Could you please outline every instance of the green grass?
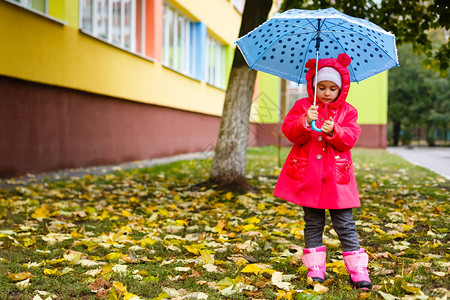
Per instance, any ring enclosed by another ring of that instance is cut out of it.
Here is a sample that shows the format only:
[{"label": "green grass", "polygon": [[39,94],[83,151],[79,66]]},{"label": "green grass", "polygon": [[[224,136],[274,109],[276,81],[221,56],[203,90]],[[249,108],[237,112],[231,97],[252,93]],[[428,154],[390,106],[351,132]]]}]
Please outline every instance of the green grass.
[{"label": "green grass", "polygon": [[[350,289],[347,275],[337,268],[328,268],[327,292],[319,295],[309,288],[305,277],[306,271],[300,262],[293,260],[295,251],[292,247],[303,245],[302,208],[272,196],[272,192],[283,163],[288,153],[289,148],[263,147],[249,149],[247,156],[247,179],[261,192],[242,195],[220,192],[208,188],[192,189],[197,184],[207,180],[212,159],[181,161],[149,168],[121,171],[96,177],[90,175],[80,178],[31,184],[8,191],[0,189],[0,299],[33,299],[40,290],[54,295],[54,299],[97,299],[88,285],[100,277],[111,283],[122,283],[127,292],[145,299],[165,298],[168,293],[204,293],[211,299],[243,299],[254,298],[277,299],[281,289],[272,284],[270,274],[241,273],[245,266],[253,263],[266,265],[269,269],[291,275],[292,295],[300,299],[349,299],[358,298],[383,299],[382,292],[399,298],[422,293],[433,299],[441,299],[450,283],[448,278],[449,202],[450,182],[426,169],[412,165],[402,159],[383,150],[353,149],[354,165],[362,206],[354,211],[361,243],[369,251],[371,277],[375,287],[371,294],[363,294]],[[325,230],[328,260],[343,260],[329,219]],[[30,272],[33,276],[28,287],[21,291],[7,273]],[[83,253],[85,259],[99,264],[94,266],[84,266],[63,258],[68,249]],[[218,287],[222,282],[234,282],[235,293],[223,295]],[[206,270],[202,255],[214,255],[215,272]],[[111,299],[131,297],[112,288],[107,291]],[[68,239],[53,243],[43,240],[54,234],[59,234]],[[128,263],[120,257],[133,257],[144,258],[141,263]],[[111,268],[126,265],[124,274]],[[98,275],[90,276],[85,272],[99,269]],[[68,267],[73,269],[67,275],[61,272]],[[57,274],[45,274],[55,269]]]}]

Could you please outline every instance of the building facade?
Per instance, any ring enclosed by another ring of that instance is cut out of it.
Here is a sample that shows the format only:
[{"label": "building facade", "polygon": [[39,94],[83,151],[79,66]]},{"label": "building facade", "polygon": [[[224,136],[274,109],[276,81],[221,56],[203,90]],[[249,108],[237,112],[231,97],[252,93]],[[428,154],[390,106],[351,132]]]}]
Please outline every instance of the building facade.
[{"label": "building facade", "polygon": [[[226,88],[241,19],[244,0],[0,0],[0,52],[0,178],[61,169],[119,163],[192,152],[211,151],[215,147]],[[286,107],[286,90],[280,78],[259,72],[256,85],[251,117],[250,146],[286,143],[279,131],[283,114],[281,107]],[[360,146],[385,147],[387,95],[387,75],[383,73],[361,83],[353,90],[349,100],[359,109],[363,134],[359,142]],[[378,96],[382,101],[366,101]],[[274,1],[274,10],[278,6],[280,1]]]}]

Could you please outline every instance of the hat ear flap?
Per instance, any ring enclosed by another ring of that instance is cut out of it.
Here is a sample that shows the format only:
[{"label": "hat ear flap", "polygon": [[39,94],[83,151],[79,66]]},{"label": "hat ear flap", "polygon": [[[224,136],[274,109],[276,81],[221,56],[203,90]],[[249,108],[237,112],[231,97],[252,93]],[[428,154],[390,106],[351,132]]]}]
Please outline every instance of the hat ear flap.
[{"label": "hat ear flap", "polygon": [[342,53],[340,54],[339,54],[337,58],[337,62],[343,66],[346,67],[351,64],[351,59],[346,53]]},{"label": "hat ear flap", "polygon": [[314,67],[315,67],[316,63],[316,59],[310,59],[305,65],[305,67],[310,69]]}]

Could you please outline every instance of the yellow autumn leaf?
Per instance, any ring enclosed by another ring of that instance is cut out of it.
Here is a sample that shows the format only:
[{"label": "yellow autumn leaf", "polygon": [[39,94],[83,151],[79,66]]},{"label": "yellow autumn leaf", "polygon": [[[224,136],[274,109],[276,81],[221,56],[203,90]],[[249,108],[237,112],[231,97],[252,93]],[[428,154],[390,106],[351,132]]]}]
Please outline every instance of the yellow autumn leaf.
[{"label": "yellow autumn leaf", "polygon": [[188,226],[187,222],[183,220],[176,220],[174,223],[174,225],[179,226]]},{"label": "yellow autumn leaf", "polygon": [[386,234],[386,232],[378,228],[377,227],[374,231],[377,233],[385,235],[383,234]]},{"label": "yellow autumn leaf", "polygon": [[111,261],[114,261],[119,259],[122,258],[123,254],[118,252],[112,252],[108,254],[104,257],[107,259]]},{"label": "yellow autumn leaf", "polygon": [[58,269],[56,268],[52,270],[50,269],[44,269],[43,273],[47,275],[53,275],[57,273]]},{"label": "yellow autumn leaf", "polygon": [[259,218],[255,217],[252,217],[248,218],[244,221],[247,223],[252,224],[256,224],[261,222],[261,220]]},{"label": "yellow autumn leaf", "polygon": [[371,184],[371,188],[374,190],[377,190],[378,189],[378,185],[376,181],[375,181]]},{"label": "yellow autumn leaf", "polygon": [[108,219],[112,218],[111,217],[108,211],[104,210],[103,210],[102,214],[97,218],[102,221],[103,220]]},{"label": "yellow autumn leaf", "polygon": [[419,285],[409,283],[405,281],[402,281],[401,286],[404,290],[410,293],[412,293],[416,295],[424,295],[422,291],[420,289],[421,286]]},{"label": "yellow autumn leaf", "polygon": [[75,228],[70,234],[71,237],[74,238],[80,238],[84,236],[78,232],[78,228]]},{"label": "yellow autumn leaf", "polygon": [[128,211],[126,210],[122,210],[122,216],[125,217],[130,217],[133,215]]},{"label": "yellow autumn leaf", "polygon": [[114,265],[110,264],[108,264],[101,267],[102,272],[101,273],[102,275],[105,274],[113,272],[113,269]]},{"label": "yellow autumn leaf", "polygon": [[129,200],[131,203],[138,203],[139,202],[139,198],[135,197],[130,197]]},{"label": "yellow autumn leaf", "polygon": [[202,250],[199,250],[200,256],[201,254],[202,259],[205,264],[214,264],[214,257],[211,255]]},{"label": "yellow autumn leaf", "polygon": [[227,200],[231,200],[233,197],[233,193],[232,192],[228,192],[225,196]]},{"label": "yellow autumn leaf", "polygon": [[140,270],[136,273],[139,275],[144,276],[148,276],[148,271],[146,270]]},{"label": "yellow autumn leaf", "polygon": [[258,272],[261,274],[265,274],[266,273],[271,275],[272,274],[276,271],[272,269],[270,269],[264,268],[266,269],[262,269]]},{"label": "yellow autumn leaf", "polygon": [[199,250],[203,249],[205,246],[205,244],[193,244],[190,246],[183,246],[185,249],[192,253],[196,255],[200,255],[200,254]]},{"label": "yellow autumn leaf", "polygon": [[277,207],[274,207],[274,209],[279,213],[277,214],[283,215],[287,214],[289,211],[285,205],[283,204]]},{"label": "yellow autumn leaf", "polygon": [[348,273],[345,266],[344,262],[341,259],[340,261],[336,261],[332,263],[327,263],[326,266],[327,268],[332,270],[335,274],[336,273],[344,275],[348,275]]},{"label": "yellow autumn leaf", "polygon": [[145,238],[139,241],[142,247],[145,247],[147,245],[152,245],[156,243],[156,240],[149,238]]},{"label": "yellow autumn leaf", "polygon": [[414,229],[414,226],[403,224],[401,225],[404,231],[408,231],[412,229],[413,227]]},{"label": "yellow autumn leaf", "polygon": [[7,272],[7,277],[10,278],[11,281],[22,281],[26,279],[34,277],[31,273],[27,271],[28,272],[14,273]]},{"label": "yellow autumn leaf", "polygon": [[244,232],[245,232],[256,230],[260,228],[258,227],[253,224],[247,224],[249,225],[245,225],[242,227]]},{"label": "yellow autumn leaf", "polygon": [[294,291],[290,291],[278,290],[278,295],[276,299],[278,300],[282,299],[286,299],[291,300],[293,299],[293,294],[297,293]]},{"label": "yellow autumn leaf", "polygon": [[140,297],[136,295],[125,291],[124,293],[124,297],[123,300],[138,300],[142,299]]},{"label": "yellow autumn leaf", "polygon": [[254,264],[251,264],[244,267],[244,269],[240,272],[245,273],[253,273],[257,275],[261,270],[262,269],[258,266]]},{"label": "yellow autumn leaf", "polygon": [[127,289],[126,288],[123,284],[123,283],[116,281],[113,282],[113,286],[118,292],[122,293],[126,292]]},{"label": "yellow autumn leaf", "polygon": [[35,238],[31,239],[27,237],[23,239],[22,242],[22,243],[24,247],[28,247],[35,244],[36,243],[36,239]]},{"label": "yellow autumn leaf", "polygon": [[47,208],[47,205],[43,205],[45,206],[35,209],[35,212],[30,216],[33,218],[38,220],[42,220],[48,218],[49,214],[50,216],[50,212]]}]

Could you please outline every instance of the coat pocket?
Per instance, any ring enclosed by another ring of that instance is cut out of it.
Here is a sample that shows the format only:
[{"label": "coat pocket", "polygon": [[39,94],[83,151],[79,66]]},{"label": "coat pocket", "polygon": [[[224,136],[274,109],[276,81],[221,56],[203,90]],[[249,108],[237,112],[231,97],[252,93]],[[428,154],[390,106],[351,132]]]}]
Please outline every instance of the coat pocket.
[{"label": "coat pocket", "polygon": [[336,180],[337,184],[347,184],[350,180],[350,172],[352,167],[350,162],[346,159],[337,159],[336,162]]},{"label": "coat pocket", "polygon": [[302,179],[304,176],[306,170],[307,164],[307,159],[303,158],[298,158],[294,156],[293,156],[288,165],[286,173],[289,176],[296,179]]}]

